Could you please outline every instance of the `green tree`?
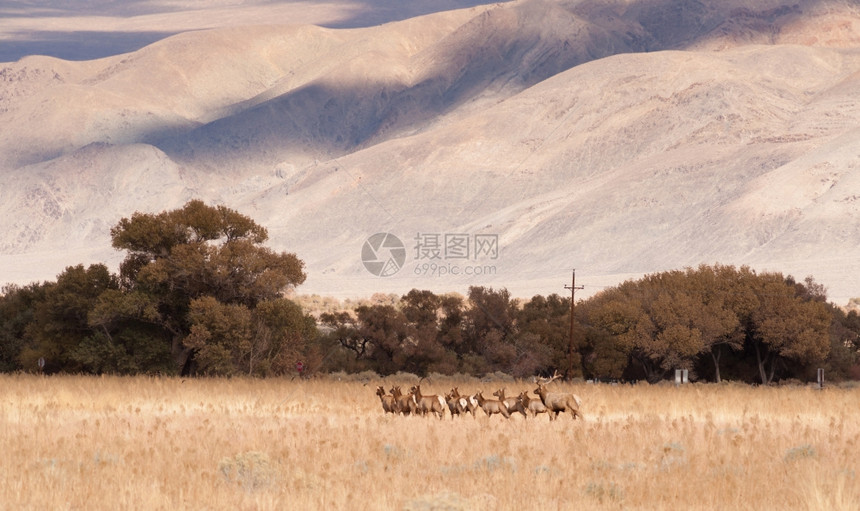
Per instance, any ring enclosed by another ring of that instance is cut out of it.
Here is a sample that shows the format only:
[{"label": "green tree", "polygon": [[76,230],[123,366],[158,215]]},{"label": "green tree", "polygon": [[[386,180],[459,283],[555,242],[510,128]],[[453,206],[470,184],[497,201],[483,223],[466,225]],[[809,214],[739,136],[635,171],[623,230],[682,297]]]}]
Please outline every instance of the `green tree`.
[{"label": "green tree", "polygon": [[34,283],[25,286],[9,285],[4,286],[0,295],[0,372],[9,372],[22,369],[35,370],[35,365],[23,363],[21,356],[31,339],[28,333],[29,326],[34,320],[34,315],[37,304],[45,300],[47,285]]},{"label": "green tree", "polygon": [[196,353],[195,361],[199,372],[208,375],[231,376],[238,373],[243,369],[242,362],[250,358],[253,347],[253,338],[251,312],[247,305],[223,303],[210,296],[205,296],[194,299],[190,304],[189,319],[191,324],[190,333],[183,340],[185,346]]},{"label": "green tree", "polygon": [[381,374],[391,374],[400,370],[409,370],[407,345],[415,343],[414,330],[410,326],[403,312],[390,305],[361,305],[355,309],[355,317],[347,312],[322,314],[321,322],[329,331],[328,337],[335,340],[343,349],[352,354],[352,360],[358,363],[352,366],[354,370],[371,369]]},{"label": "green tree", "polygon": [[96,333],[88,321],[89,310],[93,309],[102,293],[119,288],[117,280],[104,264],[94,264],[86,268],[82,265],[67,267],[58,277],[56,283],[49,283],[44,286],[44,297],[34,304],[33,317],[27,328],[27,335],[32,341],[31,345],[21,351],[21,360],[23,367],[35,367],[37,359],[41,357],[46,360],[45,372],[68,371],[73,372],[87,370],[76,357],[76,349],[84,340]]},{"label": "green tree", "polygon": [[202,297],[192,301],[189,316],[192,324],[190,333],[185,339],[186,346],[197,351],[196,362],[200,372],[210,375],[230,376],[240,374],[266,376],[293,373],[297,361],[308,362],[308,370],[312,370],[319,356],[312,349],[317,334],[315,320],[303,313],[300,307],[292,301],[281,298],[260,302],[253,310],[242,304],[224,304],[211,297]]},{"label": "green tree", "polygon": [[473,286],[469,288],[468,300],[469,304],[464,317],[463,329],[469,351],[479,356],[482,361],[481,367],[470,367],[469,371],[479,373],[497,371],[505,371],[510,372],[519,355],[516,348],[514,322],[517,310],[516,305],[506,288],[497,290],[480,286]]},{"label": "green tree", "polygon": [[359,326],[355,337],[369,341],[370,347],[369,357],[373,362],[375,369],[382,374],[391,374],[404,369],[408,370],[413,368],[408,367],[408,353],[405,348],[407,341],[413,338],[413,333],[404,314],[391,305],[363,305],[355,309]]},{"label": "green tree", "polygon": [[253,342],[245,364],[249,373],[263,376],[289,374],[295,370],[296,363],[300,361],[305,365],[304,373],[316,372],[320,367],[322,359],[318,344],[319,335],[315,319],[302,311],[301,307],[293,301],[282,298],[276,298],[258,303],[253,312]]},{"label": "green tree", "polygon": [[824,365],[828,380],[839,381],[854,378],[852,372],[857,367],[860,360],[860,317],[855,310],[847,312],[838,307],[828,304],[828,309],[833,319],[830,328],[830,352]]},{"label": "green tree", "polygon": [[74,351],[74,358],[88,371],[96,373],[133,374],[175,374],[177,370],[171,356],[170,346],[171,338],[168,332],[161,327],[161,317],[158,310],[158,304],[153,296],[134,290],[108,289],[99,295],[88,315],[88,322],[95,333],[82,341]]},{"label": "green tree", "polygon": [[455,323],[461,317],[460,302],[427,290],[413,289],[400,299],[401,310],[410,328],[410,341],[405,348],[407,365],[405,369],[420,375],[425,375],[431,372],[437,372],[445,374],[452,374],[458,370],[458,361],[456,353],[448,348],[457,346],[462,338]]},{"label": "green tree", "polygon": [[[536,295],[526,302],[517,313],[516,320],[518,352],[522,353],[513,372],[516,376],[524,376],[542,373],[552,373],[555,369],[566,373],[570,362],[569,358],[570,326],[570,299],[561,297],[557,294],[552,294],[547,297]],[[580,324],[576,322],[574,336],[574,357],[572,362],[575,372],[568,377],[582,376],[581,352],[584,348],[586,335]]]},{"label": "green tree", "polygon": [[640,304],[632,295],[636,288],[632,281],[628,281],[618,286],[604,290],[584,302],[578,309],[583,312],[588,329],[587,339],[588,345],[585,363],[587,370],[596,378],[606,377],[611,378],[620,378],[628,365],[635,341],[637,327],[642,313]]}]

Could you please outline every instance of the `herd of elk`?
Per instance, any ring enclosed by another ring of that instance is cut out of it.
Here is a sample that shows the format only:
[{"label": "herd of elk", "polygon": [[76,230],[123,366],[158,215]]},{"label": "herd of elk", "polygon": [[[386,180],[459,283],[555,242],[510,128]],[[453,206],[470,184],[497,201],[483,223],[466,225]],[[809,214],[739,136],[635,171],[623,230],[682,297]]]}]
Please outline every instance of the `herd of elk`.
[{"label": "herd of elk", "polygon": [[582,417],[580,410],[581,400],[576,394],[561,392],[549,392],[547,386],[560,377],[557,372],[551,377],[532,380],[538,385],[533,391],[536,397],[529,396],[528,391],[522,391],[517,397],[506,397],[504,388],[499,389],[492,394],[500,399],[485,399],[481,390],[472,395],[462,396],[456,386],[446,395],[423,395],[419,384],[412,386],[407,394],[403,394],[399,386],[395,386],[390,389],[390,395],[386,395],[383,387],[378,386],[376,390],[385,413],[408,415],[422,415],[433,414],[442,419],[447,409],[452,418],[469,413],[474,417],[478,408],[482,409],[488,417],[497,414],[509,419],[512,413],[519,412],[525,417],[535,417],[541,413],[547,413],[550,420],[555,420],[561,412],[569,412],[573,419]]}]

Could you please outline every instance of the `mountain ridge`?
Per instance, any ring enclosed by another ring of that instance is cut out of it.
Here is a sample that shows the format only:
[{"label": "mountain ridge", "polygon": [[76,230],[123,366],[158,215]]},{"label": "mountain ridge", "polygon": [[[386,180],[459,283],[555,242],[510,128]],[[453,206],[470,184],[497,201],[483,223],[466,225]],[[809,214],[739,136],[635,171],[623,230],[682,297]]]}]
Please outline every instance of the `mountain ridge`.
[{"label": "mountain ridge", "polygon": [[[111,249],[107,229],[122,216],[177,207],[192,197],[225,204],[251,216],[269,229],[273,248],[295,252],[307,262],[309,278],[299,292],[354,296],[421,288],[463,291],[468,284],[505,286],[520,295],[558,293],[575,265],[589,293],[642,273],[720,262],[817,278],[840,303],[858,294],[860,183],[857,178],[860,74],[860,7],[844,1],[764,2],[753,11],[743,2],[639,2],[523,0],[441,12],[365,28],[336,29],[305,25],[249,25],[182,33],[127,54],[80,62],[33,56],[0,67],[0,120],[16,129],[0,134],[0,211],[8,223],[0,238],[0,282],[52,279],[64,266],[102,260],[114,266],[122,256]],[[402,239],[410,257],[394,277],[376,278],[361,265],[361,244],[375,232],[391,232]],[[445,258],[419,258],[431,236],[497,237],[497,257]],[[449,274],[427,277],[431,265]],[[451,275],[453,269],[483,273]]]}]

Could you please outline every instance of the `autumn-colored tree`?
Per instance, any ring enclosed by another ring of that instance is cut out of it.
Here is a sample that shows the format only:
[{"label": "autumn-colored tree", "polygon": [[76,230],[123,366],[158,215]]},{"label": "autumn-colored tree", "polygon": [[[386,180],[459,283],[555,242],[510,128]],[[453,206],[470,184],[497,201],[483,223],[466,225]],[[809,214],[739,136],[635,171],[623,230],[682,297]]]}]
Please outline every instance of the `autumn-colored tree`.
[{"label": "autumn-colored tree", "polygon": [[[595,296],[586,306],[589,324],[614,340],[615,345],[639,363],[649,381],[658,381],[673,368],[691,368],[695,359],[708,352],[715,366],[715,377],[719,378],[720,347],[726,346],[734,351],[744,348],[753,355],[759,381],[770,384],[779,370],[790,364],[801,365],[820,362],[828,355],[830,343],[829,330],[831,318],[823,298],[824,290],[808,278],[805,286],[777,273],[757,274],[750,269],[716,265],[649,275],[638,281],[629,281]],[[595,339],[606,339],[598,334]]]},{"label": "autumn-colored tree", "polygon": [[811,297],[805,293],[799,293],[792,279],[786,279],[779,273],[759,274],[754,291],[758,300],[758,306],[750,316],[747,340],[752,346],[755,356],[761,383],[767,384],[773,381],[776,371],[788,361],[804,363],[822,362],[829,353],[830,345],[829,332],[831,317],[825,303]]},{"label": "autumn-colored tree", "polygon": [[690,292],[685,285],[687,277],[683,272],[667,272],[645,277],[646,295],[642,303],[649,324],[643,331],[648,331],[648,335],[641,336],[634,348],[634,355],[645,367],[651,381],[664,378],[665,374],[674,369],[692,369],[694,358],[704,351],[705,345],[699,319],[706,313],[702,301]]},{"label": "autumn-colored tree", "polygon": [[594,305],[589,308],[590,315],[589,322],[611,335],[621,350],[627,353],[640,364],[647,380],[652,383],[661,380],[672,368],[690,365],[690,360],[704,348],[700,332],[689,323],[687,314],[694,308],[694,304],[686,294],[675,286],[676,274],[659,274],[646,277],[638,282],[628,281],[616,288],[602,292]]},{"label": "autumn-colored tree", "polygon": [[[214,301],[223,306],[242,306],[251,310],[261,302],[278,298],[285,289],[301,284],[306,278],[301,260],[291,253],[275,252],[261,245],[268,239],[267,230],[249,218],[223,206],[210,206],[193,199],[180,209],[155,214],[137,213],[122,219],[110,230],[114,248],[127,251],[127,255],[120,268],[123,296],[113,298],[103,304],[95,320],[103,325],[134,321],[157,326],[169,340],[171,353],[178,369],[184,373],[193,373],[195,354],[202,350],[209,366],[214,363],[219,344],[201,346],[201,334],[190,338],[192,326],[209,317],[200,310],[213,311]],[[239,308],[229,309],[219,308],[219,312],[238,320]],[[197,306],[192,316],[192,302],[203,299]]]},{"label": "autumn-colored tree", "polygon": [[725,350],[737,351],[743,348],[744,333],[737,311],[746,311],[755,302],[748,287],[738,283],[747,282],[753,275],[747,266],[736,269],[732,266],[718,265],[711,266],[702,265],[695,269],[686,269],[686,285],[689,293],[699,305],[699,310],[690,320],[701,333],[704,349],[713,362],[715,382],[721,382],[720,362]]},{"label": "autumn-colored tree", "polygon": [[252,350],[253,342],[251,311],[246,305],[223,303],[209,295],[192,300],[188,316],[191,324],[190,333],[183,340],[184,345],[195,352],[195,361],[197,371],[207,375],[231,376],[245,369],[241,366],[244,359],[249,358]]}]

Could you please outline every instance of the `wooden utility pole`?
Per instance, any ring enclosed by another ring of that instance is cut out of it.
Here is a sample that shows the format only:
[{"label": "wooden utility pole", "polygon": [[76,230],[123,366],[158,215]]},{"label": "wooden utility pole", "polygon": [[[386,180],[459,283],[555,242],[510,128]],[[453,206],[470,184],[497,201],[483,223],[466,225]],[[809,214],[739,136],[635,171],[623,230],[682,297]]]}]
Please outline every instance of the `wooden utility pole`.
[{"label": "wooden utility pole", "polygon": [[571,293],[570,314],[570,329],[569,340],[568,367],[567,378],[572,378],[573,368],[574,334],[574,317],[575,295],[575,291],[584,289],[584,286],[575,286],[575,268],[572,271],[572,280],[570,286],[565,286],[565,289],[570,289]]}]

